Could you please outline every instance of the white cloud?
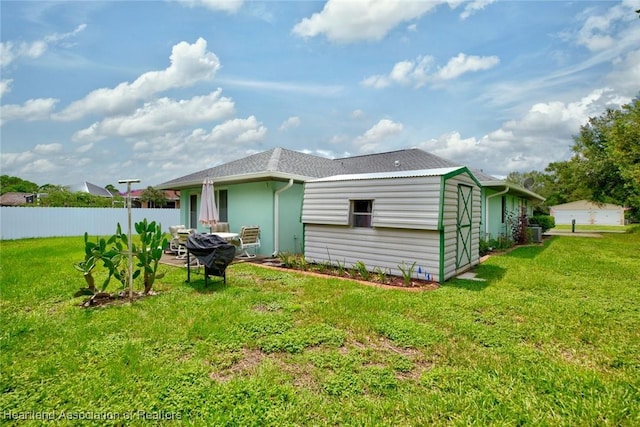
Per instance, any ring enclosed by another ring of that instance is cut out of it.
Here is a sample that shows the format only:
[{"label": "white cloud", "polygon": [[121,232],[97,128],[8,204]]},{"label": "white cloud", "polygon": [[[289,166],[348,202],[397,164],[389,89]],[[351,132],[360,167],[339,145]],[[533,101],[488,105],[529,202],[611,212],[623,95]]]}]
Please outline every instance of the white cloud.
[{"label": "white cloud", "polygon": [[592,51],[601,51],[613,47],[619,42],[625,31],[620,31],[620,23],[627,21],[637,21],[637,15],[633,12],[640,8],[640,0],[627,0],[619,3],[616,3],[604,13],[589,13],[586,18],[584,23],[576,36],[577,43],[586,47]]},{"label": "white cloud", "polygon": [[388,119],[382,119],[362,135],[357,137],[354,142],[358,147],[358,151],[362,153],[371,153],[379,151],[381,145],[389,138],[397,135],[401,133],[403,129],[403,125]]},{"label": "white cloud", "polygon": [[49,118],[58,100],[51,98],[47,98],[43,99],[32,99],[27,101],[21,105],[10,104],[0,106],[0,126],[2,126],[5,122],[13,120],[20,120],[31,121],[44,120]]},{"label": "white cloud", "polygon": [[287,119],[283,122],[279,128],[280,131],[284,131],[293,128],[300,126],[301,121],[299,117],[295,116],[292,116]]},{"label": "white cloud", "polygon": [[45,183],[49,182],[51,173],[58,173],[64,171],[70,171],[77,167],[87,163],[86,159],[74,156],[64,152],[62,143],[52,143],[50,144],[39,144],[29,150],[21,152],[3,152],[0,158],[0,163],[3,173],[13,176],[28,176],[35,182]]},{"label": "white cloud", "polygon": [[463,138],[459,132],[452,132],[422,143],[420,147],[435,154],[495,175],[506,175],[511,172],[536,170],[543,171],[550,162],[568,160],[574,136],[579,133],[580,126],[586,123],[589,117],[601,114],[617,97],[612,90],[598,89],[576,101],[567,103],[557,101],[534,104],[521,119],[507,121],[499,128],[479,139],[473,137]]},{"label": "white cloud", "polygon": [[53,118],[61,120],[75,120],[89,114],[97,114],[114,115],[123,114],[133,109],[137,102],[151,98],[155,94],[171,89],[190,86],[200,81],[211,79],[220,67],[220,63],[216,55],[207,50],[207,41],[200,38],[194,43],[180,42],[173,47],[170,59],[171,65],[164,70],[147,72],[138,77],[133,83],[124,82],[113,88],[103,88],[92,91],[82,99],[74,102]]},{"label": "white cloud", "polygon": [[243,0],[176,0],[181,4],[191,7],[204,7],[213,11],[222,11],[230,13],[234,13],[238,11],[242,6],[244,2]]},{"label": "white cloud", "polygon": [[36,59],[44,54],[50,45],[55,45],[65,40],[75,36],[86,28],[86,24],[80,24],[77,28],[70,32],[61,34],[57,33],[50,34],[43,39],[30,42],[20,42],[18,43],[10,41],[6,42],[0,42],[0,66],[4,67],[7,66],[16,60],[22,58]]},{"label": "white cloud", "polygon": [[11,85],[13,81],[13,79],[3,79],[1,80],[0,81],[0,98],[11,91]]},{"label": "white cloud", "polygon": [[253,115],[245,119],[233,119],[216,126],[209,131],[201,128],[193,130],[189,133],[168,133],[138,141],[133,147],[134,153],[133,159],[137,162],[142,162],[155,171],[155,178],[160,181],[185,174],[185,164],[192,170],[201,170],[255,153],[255,146],[266,138],[267,130]]},{"label": "white cloud", "polygon": [[267,130],[253,115],[245,119],[233,119],[214,127],[208,134],[192,133],[192,137],[196,138],[204,142],[220,142],[224,141],[242,143],[253,143],[261,141],[266,136]]},{"label": "white cloud", "polygon": [[88,142],[94,142],[109,136],[131,137],[145,135],[156,135],[198,123],[218,120],[231,116],[235,111],[234,102],[229,98],[221,97],[221,88],[207,95],[194,97],[188,100],[175,101],[168,98],[161,98],[145,104],[131,115],[110,117],[95,123],[85,129],[78,131],[73,137],[73,141]]},{"label": "white cloud", "polygon": [[640,59],[640,50],[634,50],[636,51],[631,51],[614,64],[614,68],[610,74],[606,78],[608,84],[621,93],[626,94],[631,96],[637,93],[640,88]]},{"label": "white cloud", "polygon": [[365,117],[365,115],[364,111],[360,109],[357,109],[353,111],[352,110],[351,117],[355,119],[360,119],[364,117]]},{"label": "white cloud", "polygon": [[465,7],[463,12],[461,13],[460,18],[464,20],[474,14],[478,11],[484,9],[488,5],[495,2],[497,0],[476,0],[465,3]]},{"label": "white cloud", "polygon": [[463,53],[459,53],[456,57],[450,59],[446,65],[438,71],[437,78],[441,80],[448,80],[456,78],[465,73],[489,69],[497,65],[500,61],[497,56],[479,57],[481,56],[468,56]]},{"label": "white cloud", "polygon": [[428,83],[432,84],[443,81],[455,79],[465,73],[486,70],[496,66],[500,61],[497,56],[470,56],[460,52],[456,57],[451,58],[446,65],[433,72],[431,70],[434,58],[430,56],[420,56],[413,60],[400,61],[394,65],[391,71],[388,75],[376,75],[365,78],[361,83],[365,86],[376,88],[383,88],[395,84],[407,86],[420,87]]},{"label": "white cloud", "polygon": [[331,41],[348,43],[365,40],[380,40],[392,29],[401,23],[419,18],[445,1],[361,0],[351,0],[347,1],[335,0],[328,0],[322,11],[302,20],[293,27],[292,32],[297,35],[306,38],[313,37],[323,34]]}]

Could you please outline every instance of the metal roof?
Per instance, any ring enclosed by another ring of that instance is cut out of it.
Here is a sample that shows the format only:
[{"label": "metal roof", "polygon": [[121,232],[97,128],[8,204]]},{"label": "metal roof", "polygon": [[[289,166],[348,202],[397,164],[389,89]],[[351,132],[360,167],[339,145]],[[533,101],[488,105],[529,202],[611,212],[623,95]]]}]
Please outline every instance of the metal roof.
[{"label": "metal roof", "polygon": [[429,169],[413,170],[367,173],[355,174],[346,174],[326,177],[309,181],[307,182],[326,182],[339,181],[356,180],[381,179],[416,177],[441,176],[463,169],[465,167],[460,166],[454,167]]}]

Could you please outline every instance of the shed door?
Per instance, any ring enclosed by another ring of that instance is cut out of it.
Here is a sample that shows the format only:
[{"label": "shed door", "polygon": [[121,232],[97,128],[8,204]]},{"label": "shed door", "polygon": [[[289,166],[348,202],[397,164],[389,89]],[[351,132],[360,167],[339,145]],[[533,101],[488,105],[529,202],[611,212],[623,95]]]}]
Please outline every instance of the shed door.
[{"label": "shed door", "polygon": [[472,229],[472,187],[467,185],[459,184],[458,186],[457,219],[456,260],[456,269],[467,266],[471,263]]}]

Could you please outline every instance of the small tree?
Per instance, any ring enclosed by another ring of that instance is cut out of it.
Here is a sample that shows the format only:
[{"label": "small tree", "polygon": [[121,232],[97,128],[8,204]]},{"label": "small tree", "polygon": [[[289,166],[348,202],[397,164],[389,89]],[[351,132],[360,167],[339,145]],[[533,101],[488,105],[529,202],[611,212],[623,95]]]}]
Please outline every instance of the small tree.
[{"label": "small tree", "polygon": [[143,190],[140,196],[140,200],[147,203],[149,207],[164,207],[167,203],[167,198],[163,190],[158,190],[150,186],[149,186],[144,190]]}]

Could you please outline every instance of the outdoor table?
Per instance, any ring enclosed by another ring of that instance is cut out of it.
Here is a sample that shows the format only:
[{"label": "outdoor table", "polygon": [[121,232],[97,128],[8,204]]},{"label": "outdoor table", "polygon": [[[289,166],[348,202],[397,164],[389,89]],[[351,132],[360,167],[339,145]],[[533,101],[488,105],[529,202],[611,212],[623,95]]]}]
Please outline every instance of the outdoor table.
[{"label": "outdoor table", "polygon": [[232,240],[236,240],[237,239],[239,235],[238,233],[226,232],[212,232],[214,233],[209,233],[220,237],[228,242]]}]

